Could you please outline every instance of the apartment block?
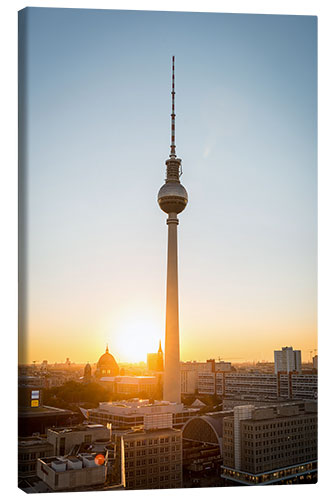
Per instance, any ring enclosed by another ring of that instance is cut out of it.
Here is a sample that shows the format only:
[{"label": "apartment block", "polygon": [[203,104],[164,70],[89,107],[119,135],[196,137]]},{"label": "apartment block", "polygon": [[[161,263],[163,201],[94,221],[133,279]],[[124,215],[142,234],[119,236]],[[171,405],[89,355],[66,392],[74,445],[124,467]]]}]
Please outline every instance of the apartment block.
[{"label": "apartment block", "polygon": [[275,401],[278,399],[292,399],[317,400],[317,374],[300,374],[296,372],[285,373],[281,372],[277,374],[270,373],[222,372],[211,373],[207,372],[200,372],[198,375],[198,394],[205,394],[216,395],[228,399],[240,399],[245,398],[246,400]]},{"label": "apartment block", "polygon": [[274,351],[275,375],[279,372],[285,372],[287,373],[292,372],[296,372],[301,373],[301,350],[295,350],[291,347],[284,347],[279,351]]}]

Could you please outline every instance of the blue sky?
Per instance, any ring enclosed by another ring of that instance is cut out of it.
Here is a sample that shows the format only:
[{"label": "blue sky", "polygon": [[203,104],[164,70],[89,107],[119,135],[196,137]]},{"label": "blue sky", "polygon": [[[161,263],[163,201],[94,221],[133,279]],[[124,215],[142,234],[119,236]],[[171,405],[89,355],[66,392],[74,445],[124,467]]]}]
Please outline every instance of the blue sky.
[{"label": "blue sky", "polygon": [[[119,360],[131,360],[118,338],[139,344],[137,331],[146,330],[144,349],[154,350],[164,330],[166,255],[166,221],[155,200],[165,176],[164,162],[169,153],[171,56],[176,55],[176,151],[183,160],[183,182],[189,194],[189,203],[179,222],[181,353],[183,359],[204,359],[209,356],[250,359],[273,359],[273,350],[289,344],[306,351],[316,347],[317,165],[317,21],[315,17],[84,10],[31,8],[25,11],[27,27],[27,150],[29,306],[29,359],[72,357],[78,361],[95,361],[107,341]],[[61,338],[56,347],[49,340]]]}]

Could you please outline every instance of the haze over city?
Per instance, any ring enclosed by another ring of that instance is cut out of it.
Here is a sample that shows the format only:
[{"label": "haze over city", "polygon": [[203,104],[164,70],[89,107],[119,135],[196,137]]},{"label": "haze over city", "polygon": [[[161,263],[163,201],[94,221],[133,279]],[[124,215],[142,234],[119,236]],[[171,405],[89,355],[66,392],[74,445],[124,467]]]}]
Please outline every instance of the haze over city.
[{"label": "haze over city", "polygon": [[177,154],[183,159],[183,181],[189,194],[189,206],[180,216],[179,247],[179,275],[181,360],[201,360],[219,356],[224,359],[273,361],[273,350],[289,344],[303,351],[305,360],[317,344],[317,277],[316,70],[316,18],[299,16],[252,16],[211,14],[30,9],[27,54],[29,61],[27,95],[29,142],[27,153],[27,231],[28,311],[25,349],[21,344],[20,362],[47,359],[52,362],[69,357],[76,362],[96,361],[107,342],[114,356],[121,362],[146,360],[146,353],[155,351],[165,335],[166,224],[155,198],[165,172],[164,161],[169,153],[170,103],[170,57],[176,53]]}]

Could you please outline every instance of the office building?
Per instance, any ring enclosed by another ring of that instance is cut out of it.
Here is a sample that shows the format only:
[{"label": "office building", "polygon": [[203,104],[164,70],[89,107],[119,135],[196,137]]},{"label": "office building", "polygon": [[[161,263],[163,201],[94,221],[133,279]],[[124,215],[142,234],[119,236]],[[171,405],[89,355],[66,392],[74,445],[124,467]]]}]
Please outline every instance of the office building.
[{"label": "office building", "polygon": [[100,403],[98,407],[90,409],[87,413],[87,417],[90,422],[94,422],[106,425],[111,424],[113,430],[120,429],[129,429],[135,426],[142,426],[144,423],[144,417],[148,415],[155,415],[172,414],[173,422],[173,427],[177,428],[181,428],[185,422],[197,414],[198,409],[185,407],[182,403],[171,403],[167,401],[156,401],[152,403],[148,400],[133,399],[124,401],[106,402]]},{"label": "office building", "polygon": [[126,489],[151,489],[178,488],[182,488],[182,430],[172,428],[172,414],[165,414],[163,415],[146,415],[144,419],[144,425],[142,426],[123,431],[118,431],[122,436],[124,444],[125,456]]},{"label": "office building", "polygon": [[[252,405],[234,407],[234,417],[226,417],[223,421],[223,469],[222,476],[237,482],[237,476],[241,484],[263,484],[267,481],[274,482],[274,472],[277,481],[287,477],[287,471],[292,476],[292,467],[301,466],[307,474],[314,473],[316,469],[317,453],[317,403],[304,403],[278,405],[262,408],[256,408]],[[246,474],[246,481],[244,476],[236,475],[240,472]],[[285,469],[284,477],[280,472]]]}]

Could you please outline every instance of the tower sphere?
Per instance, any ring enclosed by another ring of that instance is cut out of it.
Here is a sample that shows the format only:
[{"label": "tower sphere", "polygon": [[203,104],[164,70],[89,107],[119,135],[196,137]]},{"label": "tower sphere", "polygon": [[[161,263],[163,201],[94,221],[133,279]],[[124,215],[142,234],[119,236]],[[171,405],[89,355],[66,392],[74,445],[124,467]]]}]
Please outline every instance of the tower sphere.
[{"label": "tower sphere", "polygon": [[174,213],[178,214],[184,210],[186,206],[188,201],[188,197],[187,192],[183,185],[178,181],[168,181],[161,187],[158,193],[158,202],[161,209],[168,214],[170,213]]}]

